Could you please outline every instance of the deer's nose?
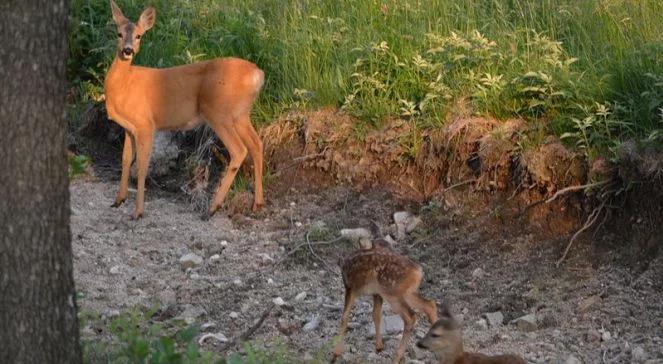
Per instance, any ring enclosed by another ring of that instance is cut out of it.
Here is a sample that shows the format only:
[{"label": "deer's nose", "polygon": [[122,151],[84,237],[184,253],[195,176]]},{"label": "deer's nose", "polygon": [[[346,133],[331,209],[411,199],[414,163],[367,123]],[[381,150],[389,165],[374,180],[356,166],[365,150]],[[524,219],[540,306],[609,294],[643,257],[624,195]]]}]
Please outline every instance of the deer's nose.
[{"label": "deer's nose", "polygon": [[425,349],[427,348],[420,342],[422,341],[418,341],[416,344],[417,347]]},{"label": "deer's nose", "polygon": [[123,54],[127,56],[129,56],[133,54],[134,52],[133,48],[129,47],[126,47],[122,49]]}]

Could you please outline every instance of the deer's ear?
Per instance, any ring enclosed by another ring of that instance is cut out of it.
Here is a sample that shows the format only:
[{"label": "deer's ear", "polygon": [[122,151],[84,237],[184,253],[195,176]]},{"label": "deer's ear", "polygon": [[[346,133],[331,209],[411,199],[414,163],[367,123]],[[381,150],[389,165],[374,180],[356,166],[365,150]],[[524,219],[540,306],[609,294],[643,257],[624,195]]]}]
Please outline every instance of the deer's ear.
[{"label": "deer's ear", "polygon": [[138,23],[138,25],[143,29],[141,30],[146,31],[153,27],[154,24],[156,19],[156,10],[155,8],[150,6],[144,10],[140,16]]},{"label": "deer's ear", "polygon": [[128,22],[128,20],[123,14],[121,10],[117,4],[112,0],[110,0],[110,2],[112,13],[113,20],[115,21],[116,25],[120,26],[123,25]]}]

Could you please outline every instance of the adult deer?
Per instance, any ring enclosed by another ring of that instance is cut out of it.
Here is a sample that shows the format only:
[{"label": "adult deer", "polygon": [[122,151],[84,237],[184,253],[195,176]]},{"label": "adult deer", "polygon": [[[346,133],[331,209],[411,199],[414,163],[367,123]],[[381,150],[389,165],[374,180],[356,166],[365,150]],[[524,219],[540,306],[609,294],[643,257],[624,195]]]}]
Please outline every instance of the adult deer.
[{"label": "adult deer", "polygon": [[221,58],[175,67],[161,69],[133,66],[132,59],[139,52],[141,37],[155,24],[156,10],[151,6],[144,10],[135,24],[127,19],[115,2],[111,0],[112,17],[117,26],[118,48],[116,56],[106,76],[104,86],[108,116],[125,129],[125,135],[120,186],[113,207],[120,206],[127,198],[130,168],[136,151],[137,167],[137,192],[135,209],[132,215],[135,219],[140,218],[144,211],[144,190],[155,130],[188,130],[205,122],[214,130],[229,152],[230,162],[224,175],[220,181],[208,211],[210,217],[222,204],[240,167],[249,152],[253,161],[255,192],[253,210],[258,210],[264,205],[262,180],[263,168],[263,145],[250,120],[252,106],[264,82],[264,73],[253,63],[238,58]]}]

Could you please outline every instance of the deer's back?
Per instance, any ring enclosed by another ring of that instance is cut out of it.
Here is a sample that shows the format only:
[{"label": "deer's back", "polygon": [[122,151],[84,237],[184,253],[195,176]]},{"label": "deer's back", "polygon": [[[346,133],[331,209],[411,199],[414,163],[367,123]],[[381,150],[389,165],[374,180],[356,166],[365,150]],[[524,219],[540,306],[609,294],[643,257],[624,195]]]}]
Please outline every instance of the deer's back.
[{"label": "deer's back", "polygon": [[399,255],[389,249],[380,247],[371,249],[357,251],[345,259],[342,264],[343,280],[346,287],[352,289],[361,291],[365,294],[376,294],[383,290],[393,290],[402,287],[418,287],[422,277],[422,271],[420,266],[404,256]]}]

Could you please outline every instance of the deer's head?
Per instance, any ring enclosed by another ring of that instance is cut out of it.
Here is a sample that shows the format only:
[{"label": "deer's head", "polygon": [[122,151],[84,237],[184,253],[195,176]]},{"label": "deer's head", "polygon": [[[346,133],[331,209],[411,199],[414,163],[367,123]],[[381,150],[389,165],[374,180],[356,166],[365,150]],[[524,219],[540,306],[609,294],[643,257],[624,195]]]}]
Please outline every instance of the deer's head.
[{"label": "deer's head", "polygon": [[110,1],[113,19],[117,27],[118,45],[118,55],[120,59],[130,61],[134,55],[138,53],[140,47],[141,37],[154,25],[156,16],[156,11],[154,7],[147,7],[142,13],[137,23],[132,22],[124,16],[121,10],[113,0]]},{"label": "deer's head", "polygon": [[432,326],[424,338],[417,342],[417,346],[433,352],[439,357],[441,356],[448,359],[452,363],[452,359],[463,353],[462,336],[458,322],[453,316],[450,311],[449,305],[445,302],[442,306],[440,318]]}]

